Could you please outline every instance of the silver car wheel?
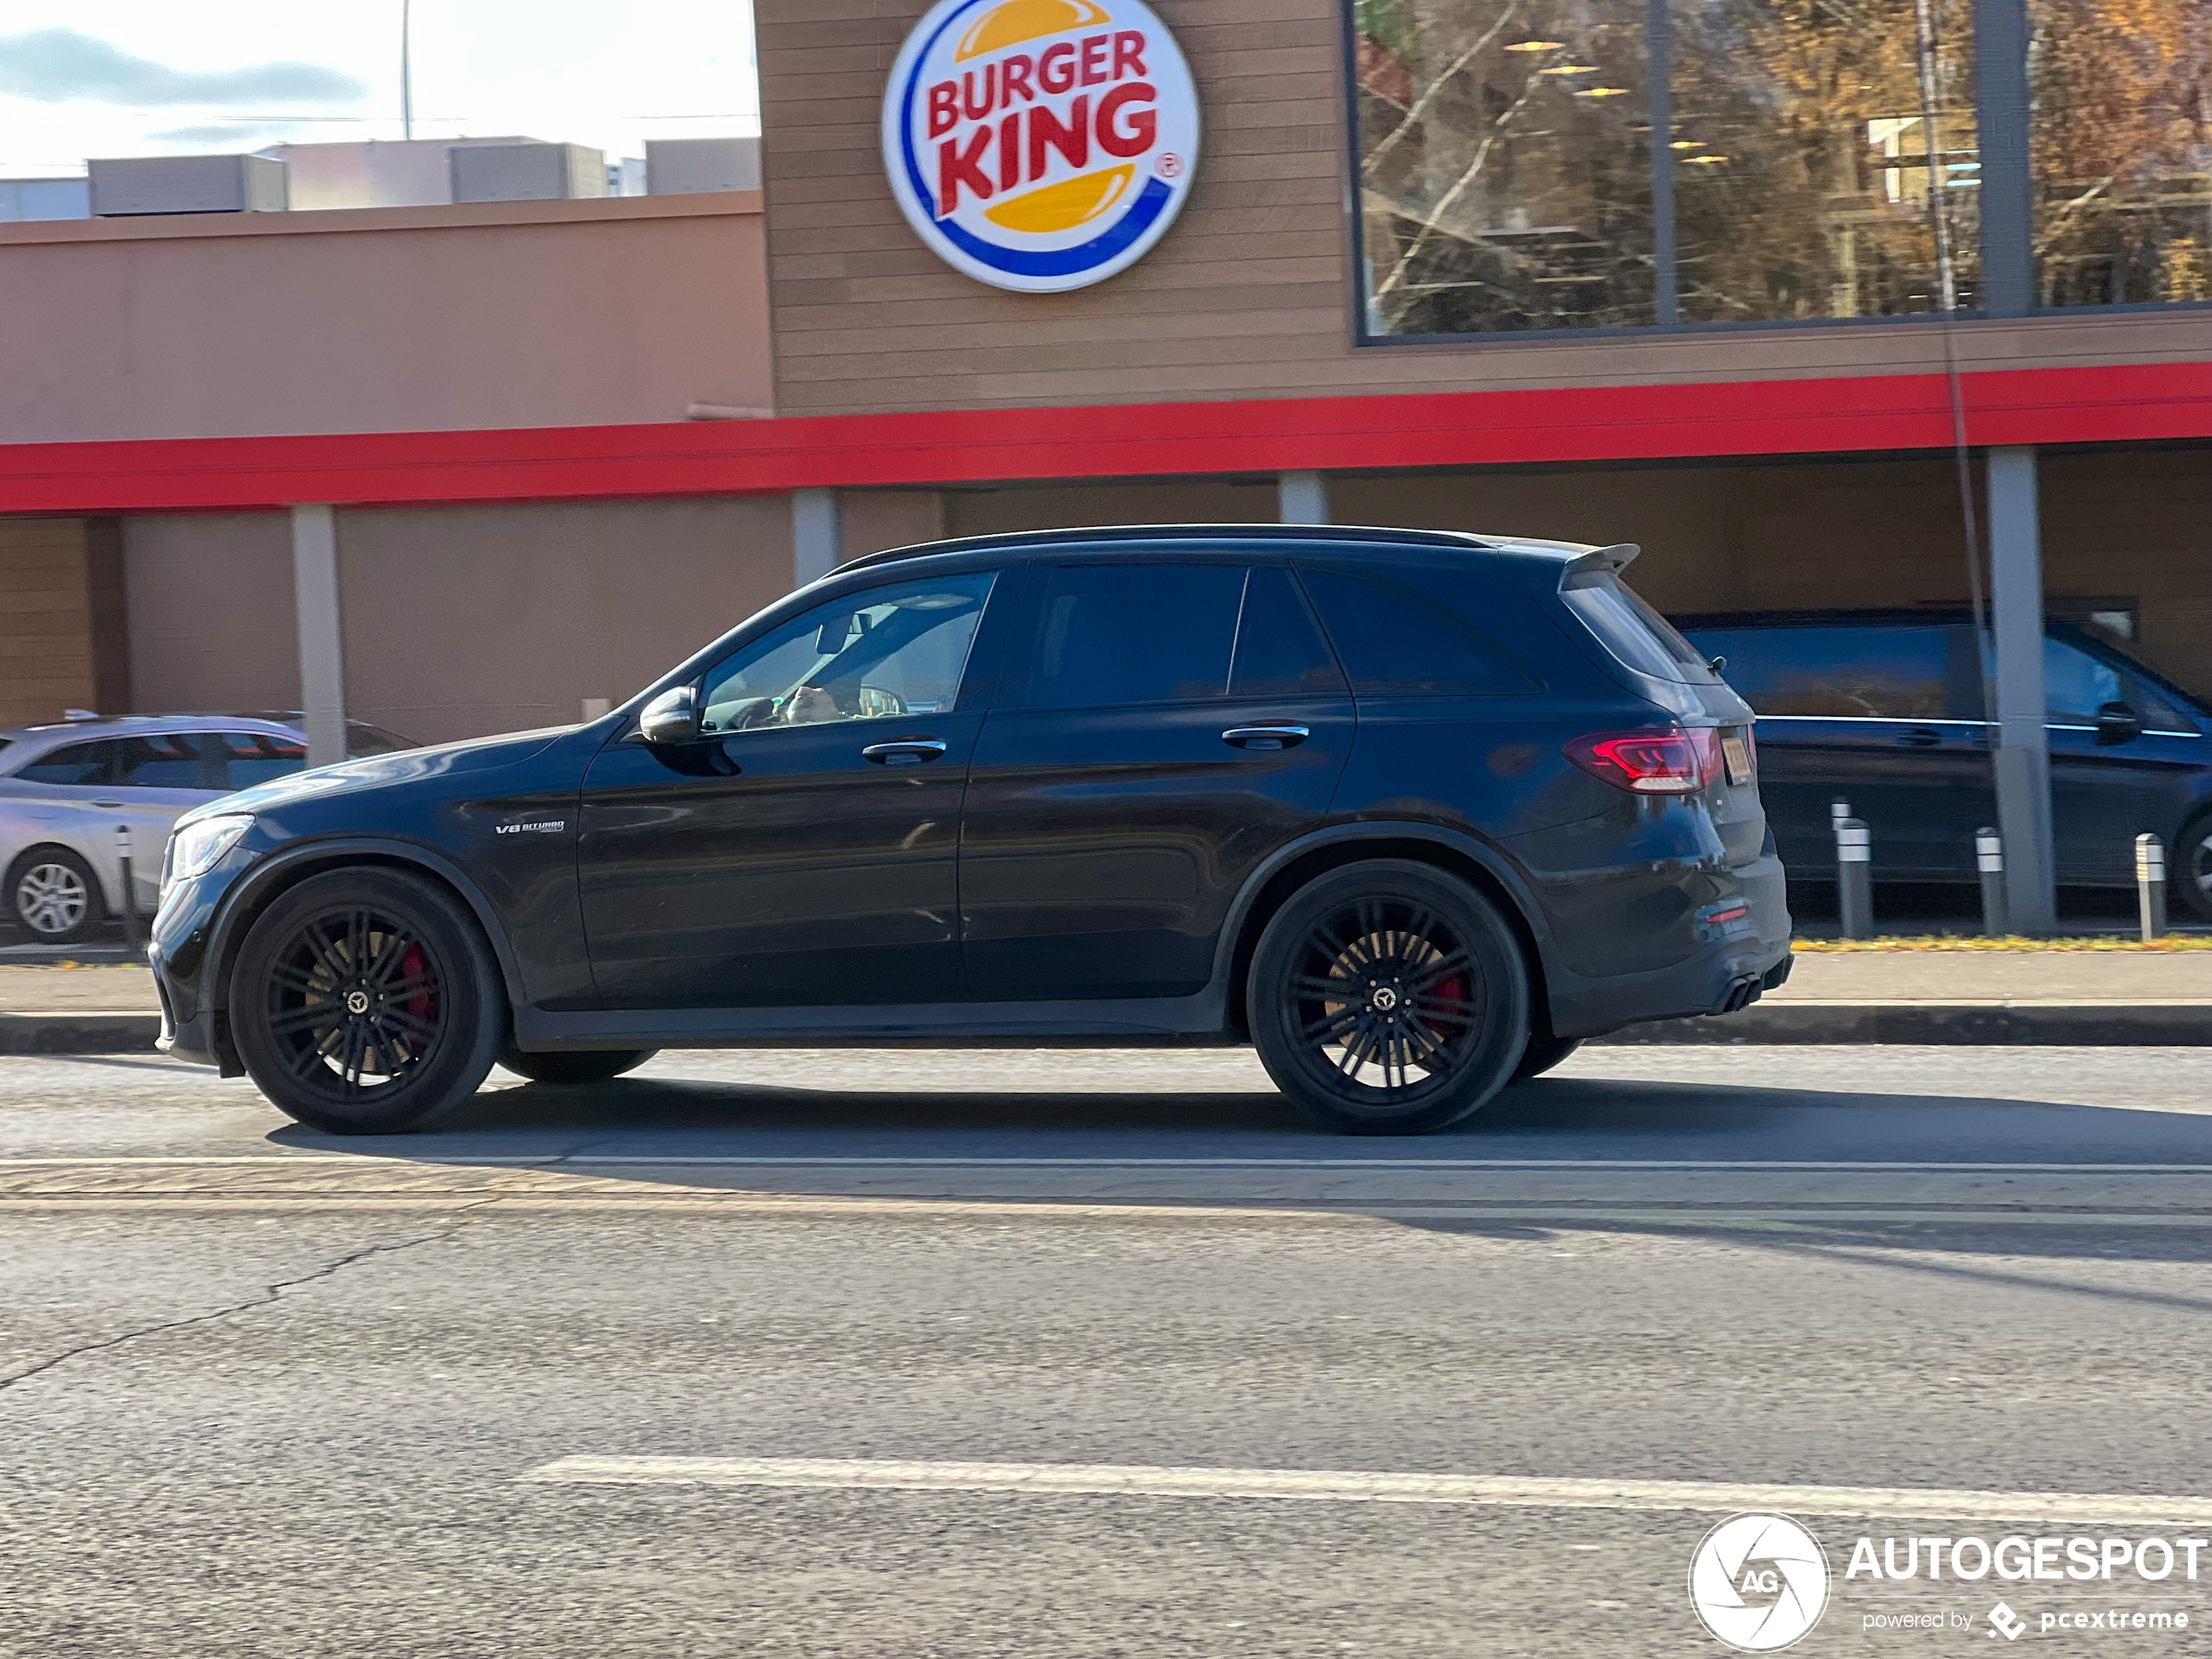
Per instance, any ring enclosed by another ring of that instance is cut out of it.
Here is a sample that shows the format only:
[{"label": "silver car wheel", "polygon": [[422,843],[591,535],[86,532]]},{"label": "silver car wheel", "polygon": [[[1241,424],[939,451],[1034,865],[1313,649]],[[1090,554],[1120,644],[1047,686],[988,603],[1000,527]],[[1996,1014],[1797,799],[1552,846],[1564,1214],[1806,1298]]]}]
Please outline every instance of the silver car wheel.
[{"label": "silver car wheel", "polygon": [[76,870],[57,862],[35,864],[18,879],[13,904],[20,921],[35,933],[51,936],[70,933],[82,922],[91,902],[87,886]]}]

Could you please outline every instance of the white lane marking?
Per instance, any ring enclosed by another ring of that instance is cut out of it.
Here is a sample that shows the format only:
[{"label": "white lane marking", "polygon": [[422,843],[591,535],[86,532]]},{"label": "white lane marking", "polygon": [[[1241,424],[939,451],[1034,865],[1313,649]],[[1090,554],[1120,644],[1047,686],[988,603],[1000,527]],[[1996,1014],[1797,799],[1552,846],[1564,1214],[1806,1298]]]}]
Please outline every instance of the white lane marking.
[{"label": "white lane marking", "polygon": [[717,1485],[725,1487],[1272,1499],[1654,1511],[1770,1510],[1812,1514],[2197,1525],[2212,1523],[2212,1498],[2198,1497],[1460,1475],[1376,1472],[854,1460],[570,1456],[529,1469],[517,1479],[538,1484]]},{"label": "white lane marking", "polygon": [[0,1158],[0,1168],[98,1167],[182,1168],[302,1164],[364,1167],[388,1163],[428,1168],[509,1167],[561,1170],[601,1166],[774,1168],[998,1169],[1135,1169],[1477,1171],[1491,1170],[1572,1172],[1588,1170],[1730,1172],[2175,1175],[2212,1176],[2212,1164],[2148,1163],[1727,1160],[1264,1158],[1148,1157],[1103,1157],[818,1156],[639,1155],[547,1154],[539,1156],[273,1153],[224,1156],[64,1156]]}]

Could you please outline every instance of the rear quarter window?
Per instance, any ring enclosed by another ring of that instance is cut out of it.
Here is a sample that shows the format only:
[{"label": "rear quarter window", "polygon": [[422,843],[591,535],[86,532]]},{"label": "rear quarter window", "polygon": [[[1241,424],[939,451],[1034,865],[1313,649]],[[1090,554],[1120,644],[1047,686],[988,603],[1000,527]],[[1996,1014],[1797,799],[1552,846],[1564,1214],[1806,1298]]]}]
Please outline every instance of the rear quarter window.
[{"label": "rear quarter window", "polygon": [[1370,697],[1512,695],[1541,690],[1541,682],[1475,625],[1434,598],[1388,579],[1328,570],[1307,569],[1302,577],[1358,695]]},{"label": "rear quarter window", "polygon": [[1581,577],[1562,590],[1561,598],[1615,659],[1633,671],[1649,676],[1686,684],[1713,684],[1716,678],[1706,657],[1631,589],[1609,574]]}]

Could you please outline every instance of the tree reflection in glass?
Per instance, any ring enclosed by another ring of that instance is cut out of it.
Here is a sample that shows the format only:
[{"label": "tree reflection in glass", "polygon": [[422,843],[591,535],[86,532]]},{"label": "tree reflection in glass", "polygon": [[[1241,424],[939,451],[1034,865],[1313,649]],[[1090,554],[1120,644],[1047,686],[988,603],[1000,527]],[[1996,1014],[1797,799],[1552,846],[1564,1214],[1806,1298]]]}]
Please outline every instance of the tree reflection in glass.
[{"label": "tree reflection in glass", "polygon": [[[1673,136],[1681,316],[1687,321],[1723,322],[1897,314],[1944,310],[1948,293],[1959,308],[1973,307],[1978,273],[1979,166],[1972,88],[1971,17],[1961,0],[1672,0]],[[1930,174],[1927,114],[1932,112],[1939,172]],[[1935,232],[1939,212],[1946,233],[1940,258]]]},{"label": "tree reflection in glass", "polygon": [[1380,335],[1648,325],[1655,320],[1645,8],[1632,0],[1356,0],[1358,107],[1368,331]]},{"label": "tree reflection in glass", "polygon": [[2201,0],[2031,0],[2032,162],[2035,181],[2034,251],[2039,302],[2060,307],[2212,300],[2212,6]]}]

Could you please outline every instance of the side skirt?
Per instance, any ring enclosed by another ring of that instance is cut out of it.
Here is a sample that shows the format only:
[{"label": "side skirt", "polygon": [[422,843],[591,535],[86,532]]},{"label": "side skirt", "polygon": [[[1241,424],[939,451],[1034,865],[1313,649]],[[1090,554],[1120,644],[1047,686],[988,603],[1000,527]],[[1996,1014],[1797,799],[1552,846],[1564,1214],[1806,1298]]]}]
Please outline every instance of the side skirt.
[{"label": "side skirt", "polygon": [[1224,993],[1213,987],[1190,997],[1069,1001],[552,1012],[526,1007],[516,1014],[516,1042],[524,1051],[548,1052],[642,1048],[691,1049],[799,1047],[980,1048],[1230,1046],[1242,1042],[1226,1018]]}]

